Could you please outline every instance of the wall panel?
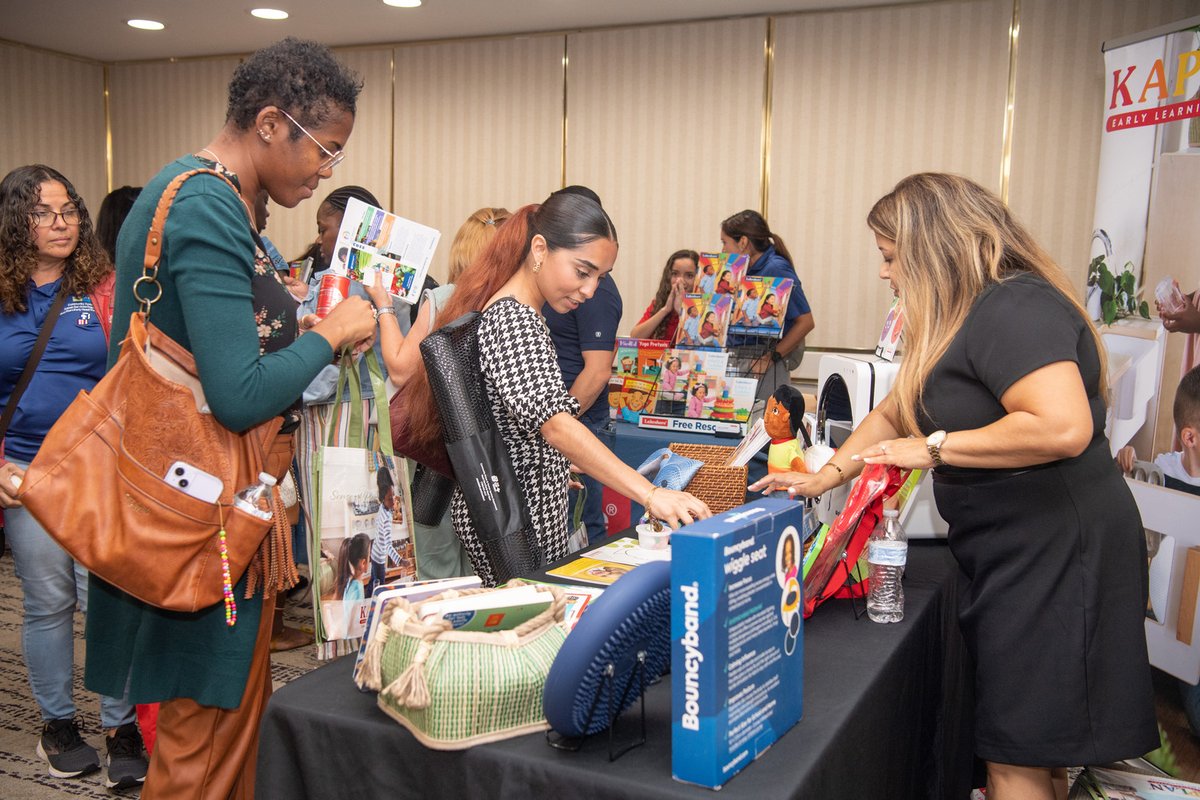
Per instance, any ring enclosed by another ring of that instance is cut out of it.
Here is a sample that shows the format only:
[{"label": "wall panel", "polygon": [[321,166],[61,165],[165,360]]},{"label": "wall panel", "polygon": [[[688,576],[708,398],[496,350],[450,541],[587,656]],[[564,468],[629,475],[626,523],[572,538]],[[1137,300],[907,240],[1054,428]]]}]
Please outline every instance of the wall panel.
[{"label": "wall panel", "polygon": [[764,60],[766,18],[751,19],[574,34],[569,36],[567,182],[589,185],[599,193],[617,228],[621,246],[614,276],[625,303],[620,333],[627,333],[654,296],[667,255],[680,248],[719,251],[719,222],[734,212],[759,206]]},{"label": "wall panel", "polygon": [[107,191],[106,182],[103,70],[101,65],[7,44],[0,43],[0,107],[3,111],[2,134],[0,138],[0,177],[19,165],[43,163],[58,170],[74,184],[94,216]]},{"label": "wall panel", "polygon": [[442,235],[432,272],[440,281],[446,277],[450,242],[470,213],[483,206],[504,206],[511,210],[542,199],[560,185],[563,36],[541,36],[496,40],[397,47],[395,51],[395,176],[393,209],[399,214],[439,229]]},{"label": "wall panel", "polygon": [[1072,276],[1082,292],[1089,260],[1100,149],[1106,105],[1102,43],[1200,14],[1200,2],[1194,0],[1021,0],[1013,155],[1009,203],[1018,217],[1027,222],[1036,238]]},{"label": "wall panel", "polygon": [[[776,31],[769,221],[790,248],[817,324],[808,345],[824,347],[874,348],[892,294],[878,276],[879,255],[864,219],[872,204],[906,175],[921,171],[947,171],[965,175],[998,192],[1008,67],[1009,0],[952,0],[908,6],[806,14],[778,19]],[[815,374],[811,357],[801,369]]]}]

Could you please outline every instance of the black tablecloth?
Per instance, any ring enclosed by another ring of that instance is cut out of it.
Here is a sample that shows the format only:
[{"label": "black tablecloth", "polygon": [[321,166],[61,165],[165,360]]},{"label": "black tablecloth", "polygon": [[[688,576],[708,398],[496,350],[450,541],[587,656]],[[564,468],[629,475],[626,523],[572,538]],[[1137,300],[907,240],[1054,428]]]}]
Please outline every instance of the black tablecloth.
[{"label": "black tablecloth", "polygon": [[[766,753],[723,787],[720,798],[811,798],[817,800],[872,798],[967,798],[971,784],[970,681],[954,614],[955,565],[943,543],[913,542],[905,577],[906,617],[900,624],[882,625],[854,618],[848,601],[830,601],[804,622],[804,718]],[[550,748],[540,733],[451,753],[428,750],[377,708],[374,694],[359,692],[352,682],[353,657],[345,657],[295,680],[274,694],[264,717],[255,796],[259,799],[338,798],[514,798],[519,799],[712,797],[710,790],[674,782],[670,771],[670,676],[648,690],[646,700],[648,743],[609,763],[606,739],[597,735],[575,754]],[[635,705],[618,724],[618,735],[633,733]]]}]

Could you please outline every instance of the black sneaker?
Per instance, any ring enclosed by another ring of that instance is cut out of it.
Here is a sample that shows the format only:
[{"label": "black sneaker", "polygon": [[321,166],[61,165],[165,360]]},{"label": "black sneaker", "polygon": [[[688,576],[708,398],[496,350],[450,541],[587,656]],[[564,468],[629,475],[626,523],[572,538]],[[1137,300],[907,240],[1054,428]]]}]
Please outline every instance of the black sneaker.
[{"label": "black sneaker", "polygon": [[106,786],[111,789],[127,789],[135,787],[143,783],[147,774],[148,764],[141,735],[136,723],[131,722],[118,727],[112,736],[106,736],[106,753],[107,771]]},{"label": "black sneaker", "polygon": [[61,778],[69,778],[81,776],[97,770],[100,765],[97,751],[82,740],[79,730],[79,723],[73,719],[59,719],[45,723],[37,748],[37,755],[48,763],[50,776]]}]

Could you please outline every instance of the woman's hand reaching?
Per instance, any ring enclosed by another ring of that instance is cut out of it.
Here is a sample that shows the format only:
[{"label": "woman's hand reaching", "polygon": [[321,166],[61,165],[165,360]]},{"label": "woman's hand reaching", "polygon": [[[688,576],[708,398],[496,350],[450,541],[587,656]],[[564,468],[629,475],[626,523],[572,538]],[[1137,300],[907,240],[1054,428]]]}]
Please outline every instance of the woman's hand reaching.
[{"label": "woman's hand reaching", "polygon": [[675,529],[699,520],[711,517],[712,513],[705,503],[689,493],[662,488],[654,488],[646,499],[646,511],[649,516],[662,522]]}]

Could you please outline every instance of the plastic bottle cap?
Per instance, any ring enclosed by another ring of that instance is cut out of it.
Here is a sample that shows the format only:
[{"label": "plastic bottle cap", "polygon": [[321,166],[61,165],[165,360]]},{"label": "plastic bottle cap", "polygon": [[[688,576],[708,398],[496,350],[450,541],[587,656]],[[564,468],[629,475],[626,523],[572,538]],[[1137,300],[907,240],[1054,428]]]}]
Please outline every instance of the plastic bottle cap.
[{"label": "plastic bottle cap", "polygon": [[263,472],[258,475],[258,477],[261,482],[269,486],[274,486],[277,482],[273,475]]},{"label": "plastic bottle cap", "polygon": [[894,518],[899,516],[899,509],[884,509],[883,514],[884,517]]}]

